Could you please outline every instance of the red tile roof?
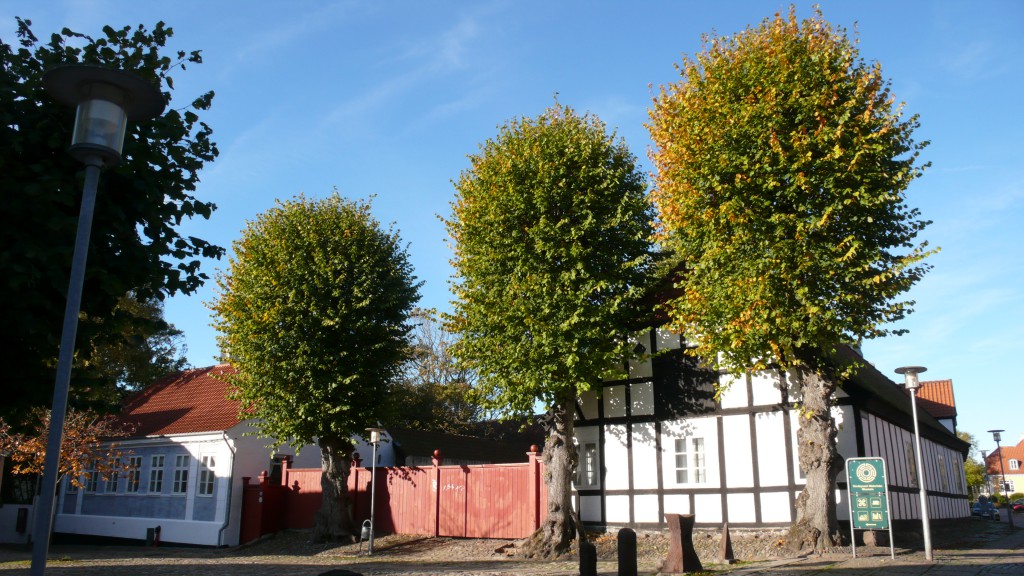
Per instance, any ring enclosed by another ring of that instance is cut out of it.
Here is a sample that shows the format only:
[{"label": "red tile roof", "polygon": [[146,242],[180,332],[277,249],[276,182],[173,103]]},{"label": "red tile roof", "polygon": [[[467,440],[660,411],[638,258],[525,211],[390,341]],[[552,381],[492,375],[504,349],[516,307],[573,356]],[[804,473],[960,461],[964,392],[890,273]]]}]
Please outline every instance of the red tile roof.
[{"label": "red tile roof", "polygon": [[922,381],[916,395],[918,399],[918,406],[926,411],[936,419],[956,418],[957,413],[952,380],[938,380],[936,381]]},{"label": "red tile roof", "polygon": [[174,434],[223,431],[239,424],[239,402],[226,398],[229,386],[223,377],[236,371],[229,365],[223,364],[210,367],[188,370],[172,374],[158,381],[141,391],[127,402],[121,414],[122,421],[135,427],[134,437]]},{"label": "red tile roof", "polygon": [[[1015,446],[1011,445],[1003,445],[985,458],[988,474],[998,476],[1002,474],[1004,470],[1007,475],[1017,474],[1021,474],[1024,469],[1024,438]],[[1015,460],[1019,463],[1017,468],[1012,468],[1009,462],[1011,460]]]}]

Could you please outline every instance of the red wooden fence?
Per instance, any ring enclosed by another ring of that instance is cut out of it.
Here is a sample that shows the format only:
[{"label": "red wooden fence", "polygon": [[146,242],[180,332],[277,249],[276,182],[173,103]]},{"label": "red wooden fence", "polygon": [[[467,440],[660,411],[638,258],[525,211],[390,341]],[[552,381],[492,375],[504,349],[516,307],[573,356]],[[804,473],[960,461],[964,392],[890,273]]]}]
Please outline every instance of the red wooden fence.
[{"label": "red wooden fence", "polygon": [[[546,491],[542,480],[543,468],[536,452],[529,452],[529,462],[517,464],[441,466],[436,458],[432,467],[377,467],[375,521],[377,534],[393,533],[474,538],[524,538],[538,528],[546,508]],[[245,479],[244,499],[240,541],[244,543],[284,528],[310,528],[313,524],[313,515],[321,504],[320,469],[290,469],[283,463],[280,485],[271,485],[264,471],[255,485]],[[357,526],[370,517],[371,470],[353,465],[348,480],[349,500]]]}]

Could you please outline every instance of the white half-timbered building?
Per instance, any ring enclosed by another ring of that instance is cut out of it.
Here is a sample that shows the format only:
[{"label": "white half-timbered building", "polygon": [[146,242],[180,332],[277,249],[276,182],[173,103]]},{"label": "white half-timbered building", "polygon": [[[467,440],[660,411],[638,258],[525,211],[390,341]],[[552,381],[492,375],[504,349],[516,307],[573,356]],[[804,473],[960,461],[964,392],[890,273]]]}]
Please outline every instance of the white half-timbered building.
[{"label": "white half-timbered building", "polygon": [[[680,336],[659,329],[650,331],[640,339],[649,359],[630,363],[626,380],[605,383],[602,393],[588,392],[578,398],[575,433],[579,454],[575,497],[582,522],[597,527],[663,528],[665,513],[694,514],[697,526],[784,527],[795,522],[795,502],[805,483],[798,463],[796,433],[799,424],[797,406],[784,377],[776,373],[758,373],[731,382],[728,375],[709,372],[683,352]],[[919,491],[915,465],[910,397],[868,363],[839,390],[833,411],[838,430],[838,450],[844,460],[850,457],[883,457],[889,472],[892,516],[895,521],[919,518]],[[969,446],[924,411],[918,411],[931,519],[964,518],[970,514],[963,464]],[[848,520],[845,473],[840,474],[836,485],[837,517]],[[714,381],[730,384],[716,401],[712,395]]]}]

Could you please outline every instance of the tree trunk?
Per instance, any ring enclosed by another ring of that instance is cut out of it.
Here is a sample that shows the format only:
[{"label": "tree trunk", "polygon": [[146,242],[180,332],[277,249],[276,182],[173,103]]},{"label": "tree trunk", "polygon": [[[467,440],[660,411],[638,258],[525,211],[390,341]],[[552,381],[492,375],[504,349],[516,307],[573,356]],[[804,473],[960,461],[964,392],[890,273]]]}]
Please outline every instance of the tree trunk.
[{"label": "tree trunk", "polygon": [[312,540],[317,543],[332,542],[354,542],[355,529],[348,504],[347,482],[353,448],[348,440],[320,438],[319,443],[321,450],[322,472],[321,478],[322,496],[321,508],[315,513]]},{"label": "tree trunk", "polygon": [[545,465],[544,479],[548,492],[546,517],[539,527],[529,538],[522,549],[526,557],[550,559],[562,556],[569,552],[578,527],[573,512],[571,489],[572,475],[576,467],[577,457],[575,446],[573,442],[574,400],[567,400],[553,407],[548,415],[548,427],[542,459]]},{"label": "tree trunk", "polygon": [[836,479],[841,469],[837,447],[837,432],[831,412],[831,402],[836,386],[831,380],[811,370],[793,371],[789,374],[801,392],[802,411],[797,437],[799,463],[806,476],[806,484],[796,503],[797,522],[790,528],[787,537],[787,547],[794,553],[822,552],[841,543],[838,527],[834,489]]}]

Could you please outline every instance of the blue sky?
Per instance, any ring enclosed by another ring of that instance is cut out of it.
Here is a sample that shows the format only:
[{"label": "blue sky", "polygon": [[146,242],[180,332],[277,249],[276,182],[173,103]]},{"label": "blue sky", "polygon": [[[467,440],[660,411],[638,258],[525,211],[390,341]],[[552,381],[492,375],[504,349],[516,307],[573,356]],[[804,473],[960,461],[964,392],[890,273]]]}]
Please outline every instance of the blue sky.
[{"label": "blue sky", "polygon": [[[467,157],[509,117],[538,115],[558,96],[559,102],[596,114],[623,137],[648,171],[649,138],[644,125],[652,97],[659,86],[676,80],[679,56],[699,51],[702,32],[730,34],[788,7],[783,2],[435,1],[356,0],[335,2],[47,0],[0,1],[0,39],[14,43],[15,15],[33,20],[33,31],[42,38],[65,27],[98,36],[103,25],[153,24],[162,19],[176,30],[170,48],[203,51],[205,63],[175,75],[174,104],[181,106],[208,89],[217,91],[213,109],[201,116],[212,127],[222,155],[202,172],[198,196],[219,205],[211,220],[184,224],[183,231],[229,248],[245,224],[282,197],[327,195],[336,187],[345,196],[364,198],[375,194],[374,212],[383,223],[394,223],[407,242],[417,276],[424,281],[422,306],[448,308],[449,251],[438,215],[447,215],[454,191],[451,181],[468,165]],[[1008,442],[1020,436],[1021,379],[1009,360],[1022,352],[1024,322],[1021,232],[1024,201],[1020,136],[1024,131],[1021,94],[1024,87],[1024,3],[1013,1],[821,1],[825,18],[858,32],[863,57],[880,62],[897,98],[922,117],[917,139],[933,142],[923,155],[934,164],[909,190],[908,202],[934,223],[923,236],[943,251],[929,260],[935,269],[909,294],[917,311],[899,326],[910,334],[864,343],[865,357],[892,378],[894,368],[912,363],[927,366],[926,379],[953,379],[961,428],[978,436],[982,448],[995,448],[986,429],[1005,428]],[[189,359],[196,366],[213,364],[218,351],[205,302],[213,297],[212,281],[196,295],[169,300],[166,317],[186,333]],[[811,15],[810,2],[797,2],[800,17]],[[206,263],[210,275],[228,261]]]}]

